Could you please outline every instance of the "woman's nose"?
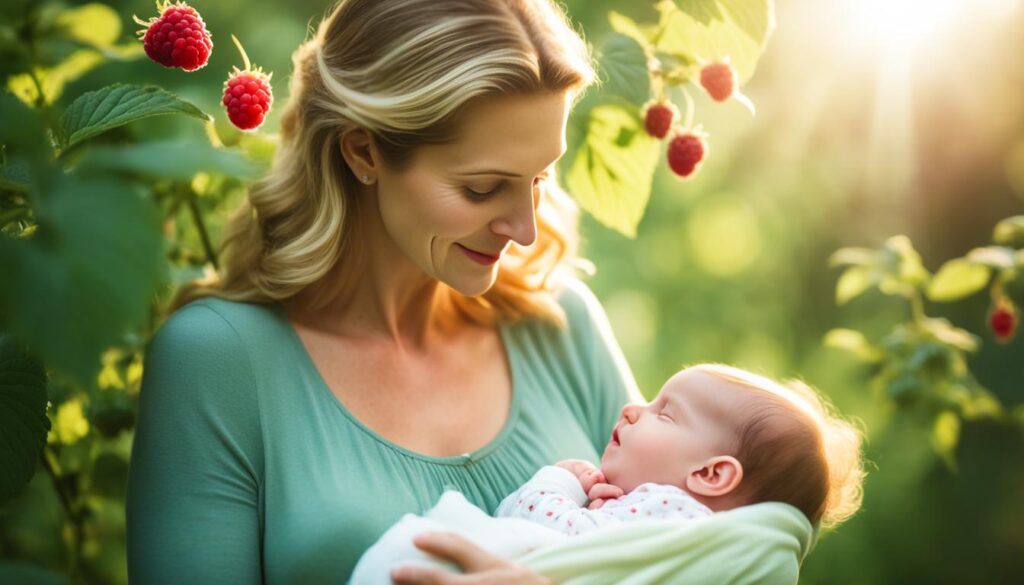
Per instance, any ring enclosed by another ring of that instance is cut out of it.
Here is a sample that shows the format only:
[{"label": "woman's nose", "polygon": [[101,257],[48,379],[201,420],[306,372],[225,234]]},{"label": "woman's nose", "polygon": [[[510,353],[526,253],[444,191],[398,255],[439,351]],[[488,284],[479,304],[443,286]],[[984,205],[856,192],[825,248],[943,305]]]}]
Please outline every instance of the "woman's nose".
[{"label": "woman's nose", "polygon": [[492,229],[495,233],[506,237],[525,247],[533,244],[537,236],[537,232],[535,212],[535,200],[532,191],[529,196],[521,195],[517,196],[513,199],[510,207],[506,209],[505,213],[493,222]]}]

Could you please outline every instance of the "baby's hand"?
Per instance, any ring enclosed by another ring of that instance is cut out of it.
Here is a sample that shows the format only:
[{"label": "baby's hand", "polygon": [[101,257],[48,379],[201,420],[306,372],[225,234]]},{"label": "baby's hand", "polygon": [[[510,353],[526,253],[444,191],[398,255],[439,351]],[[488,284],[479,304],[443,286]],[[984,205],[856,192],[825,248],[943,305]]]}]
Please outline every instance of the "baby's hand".
[{"label": "baby's hand", "polygon": [[580,483],[584,493],[588,493],[594,485],[605,481],[603,474],[594,464],[583,460],[573,459],[560,461],[555,465],[569,471],[575,475]]},{"label": "baby's hand", "polygon": [[616,499],[624,495],[624,491],[618,487],[604,482],[594,484],[588,492],[588,497],[591,501],[587,509],[594,510],[603,506],[606,501],[612,499]]}]

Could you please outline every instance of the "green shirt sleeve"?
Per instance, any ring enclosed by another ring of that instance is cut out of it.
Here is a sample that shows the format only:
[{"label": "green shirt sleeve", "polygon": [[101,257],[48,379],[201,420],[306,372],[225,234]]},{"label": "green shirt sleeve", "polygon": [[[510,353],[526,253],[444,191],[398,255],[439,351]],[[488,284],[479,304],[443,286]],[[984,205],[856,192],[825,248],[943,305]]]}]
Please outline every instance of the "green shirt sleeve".
[{"label": "green shirt sleeve", "polygon": [[249,355],[239,335],[216,310],[198,300],[174,313],[157,332],[147,350],[126,497],[127,555],[129,576],[131,584],[168,583],[258,583],[262,580],[260,515],[263,454],[257,394]]}]

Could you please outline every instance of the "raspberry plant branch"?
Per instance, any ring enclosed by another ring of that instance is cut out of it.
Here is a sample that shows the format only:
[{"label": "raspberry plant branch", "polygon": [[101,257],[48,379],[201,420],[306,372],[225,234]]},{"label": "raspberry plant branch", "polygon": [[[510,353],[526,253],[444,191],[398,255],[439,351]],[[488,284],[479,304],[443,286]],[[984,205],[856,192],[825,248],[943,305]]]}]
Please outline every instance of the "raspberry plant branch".
[{"label": "raspberry plant branch", "polygon": [[213,265],[214,269],[219,270],[219,266],[217,254],[213,246],[206,227],[204,218],[198,206],[196,193],[188,186],[184,186],[182,195],[186,200],[201,240],[206,255],[209,262]]},{"label": "raspberry plant branch", "polygon": [[72,542],[69,548],[70,560],[69,574],[73,577],[77,576],[80,566],[84,541],[84,526],[85,522],[78,497],[69,493],[64,484],[65,477],[59,472],[59,464],[56,457],[48,445],[44,449],[41,459],[42,465],[50,479],[72,528],[71,536]]}]

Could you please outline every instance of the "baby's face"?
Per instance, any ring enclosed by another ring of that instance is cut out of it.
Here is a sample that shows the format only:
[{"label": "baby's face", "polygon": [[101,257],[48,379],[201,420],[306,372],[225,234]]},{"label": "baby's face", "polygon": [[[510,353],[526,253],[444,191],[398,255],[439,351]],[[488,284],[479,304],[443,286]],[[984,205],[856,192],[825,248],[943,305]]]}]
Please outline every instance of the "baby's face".
[{"label": "baby's face", "polygon": [[743,403],[744,391],[728,381],[697,370],[683,370],[668,380],[654,400],[647,405],[626,405],[602,456],[601,469],[608,482],[619,487],[628,493],[641,484],[651,482],[684,487],[687,476],[692,472],[701,469],[706,461],[735,447],[735,430],[730,418]]}]

